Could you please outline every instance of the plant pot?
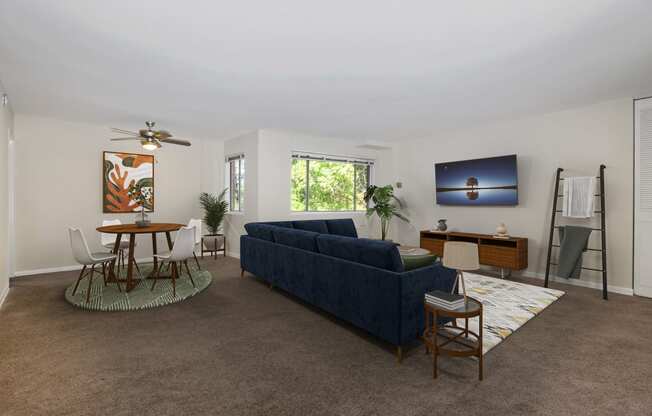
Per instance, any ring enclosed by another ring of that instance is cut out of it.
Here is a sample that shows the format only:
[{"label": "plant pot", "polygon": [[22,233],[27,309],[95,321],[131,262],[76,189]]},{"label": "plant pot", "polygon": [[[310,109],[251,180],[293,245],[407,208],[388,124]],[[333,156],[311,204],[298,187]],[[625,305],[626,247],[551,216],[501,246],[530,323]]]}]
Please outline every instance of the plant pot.
[{"label": "plant pot", "polygon": [[224,246],[224,235],[220,234],[208,234],[203,236],[203,241],[204,247],[206,251],[216,251],[221,250]]}]

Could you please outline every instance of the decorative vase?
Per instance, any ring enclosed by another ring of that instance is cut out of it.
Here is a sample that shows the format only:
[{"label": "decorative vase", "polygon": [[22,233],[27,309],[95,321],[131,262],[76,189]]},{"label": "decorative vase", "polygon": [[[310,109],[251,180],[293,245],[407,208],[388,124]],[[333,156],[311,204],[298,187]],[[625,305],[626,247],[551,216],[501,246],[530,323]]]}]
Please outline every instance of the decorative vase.
[{"label": "decorative vase", "polygon": [[145,210],[142,210],[136,217],[135,223],[137,227],[146,227],[150,225],[151,223],[148,216],[145,212]]},{"label": "decorative vase", "polygon": [[436,230],[442,232],[446,231],[447,229],[447,225],[446,223],[447,219],[439,219],[436,226]]},{"label": "decorative vase", "polygon": [[507,234],[507,229],[504,223],[500,222],[496,229],[496,234],[499,236],[506,236]]}]

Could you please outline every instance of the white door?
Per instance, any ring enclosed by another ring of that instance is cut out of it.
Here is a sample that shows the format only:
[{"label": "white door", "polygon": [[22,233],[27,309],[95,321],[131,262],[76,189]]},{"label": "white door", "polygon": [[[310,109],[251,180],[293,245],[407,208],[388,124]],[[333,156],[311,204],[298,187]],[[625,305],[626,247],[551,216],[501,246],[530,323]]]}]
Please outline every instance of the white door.
[{"label": "white door", "polygon": [[641,296],[652,297],[652,98],[635,100],[634,116],[635,148],[634,191],[635,195],[634,222],[634,294]]}]

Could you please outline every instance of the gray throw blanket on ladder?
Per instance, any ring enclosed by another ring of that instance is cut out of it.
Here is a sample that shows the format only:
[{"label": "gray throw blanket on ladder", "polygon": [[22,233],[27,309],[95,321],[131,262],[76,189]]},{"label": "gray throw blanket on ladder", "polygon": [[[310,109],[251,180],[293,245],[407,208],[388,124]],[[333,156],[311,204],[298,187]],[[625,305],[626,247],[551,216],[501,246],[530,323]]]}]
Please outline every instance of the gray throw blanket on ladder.
[{"label": "gray throw blanket on ladder", "polygon": [[559,228],[560,248],[557,274],[559,277],[579,279],[582,265],[582,253],[587,250],[588,240],[592,231],[590,228],[578,226],[563,226]]}]

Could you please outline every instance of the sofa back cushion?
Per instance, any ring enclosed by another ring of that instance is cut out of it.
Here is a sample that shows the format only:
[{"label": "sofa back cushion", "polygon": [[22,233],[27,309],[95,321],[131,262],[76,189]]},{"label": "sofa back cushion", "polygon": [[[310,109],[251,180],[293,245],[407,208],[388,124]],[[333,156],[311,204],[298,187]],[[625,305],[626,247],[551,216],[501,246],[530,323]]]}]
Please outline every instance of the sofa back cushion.
[{"label": "sofa back cushion", "polygon": [[319,234],[315,232],[294,229],[290,229],[283,227],[274,227],[273,233],[275,242],[281,244],[313,252],[317,252],[317,247],[316,238]]},{"label": "sofa back cushion", "polygon": [[270,225],[262,223],[247,223],[244,227],[248,234],[252,237],[262,239],[268,241],[274,242],[273,231],[277,227]]},{"label": "sofa back cushion", "polygon": [[292,221],[271,221],[269,222],[260,222],[263,224],[287,228],[294,228],[293,225]]},{"label": "sofa back cushion", "polygon": [[402,272],[404,269],[398,250],[395,244],[390,242],[377,240],[363,239],[334,235],[322,235],[316,237],[318,249],[322,254],[347,260],[391,271]]},{"label": "sofa back cushion", "polygon": [[293,221],[293,228],[297,229],[315,232],[322,234],[327,234],[329,233],[327,225],[325,220],[305,220],[301,221]]},{"label": "sofa back cushion", "polygon": [[326,222],[329,234],[334,235],[338,235],[356,238],[358,237],[354,222],[350,217],[346,219],[336,219],[326,220]]}]

